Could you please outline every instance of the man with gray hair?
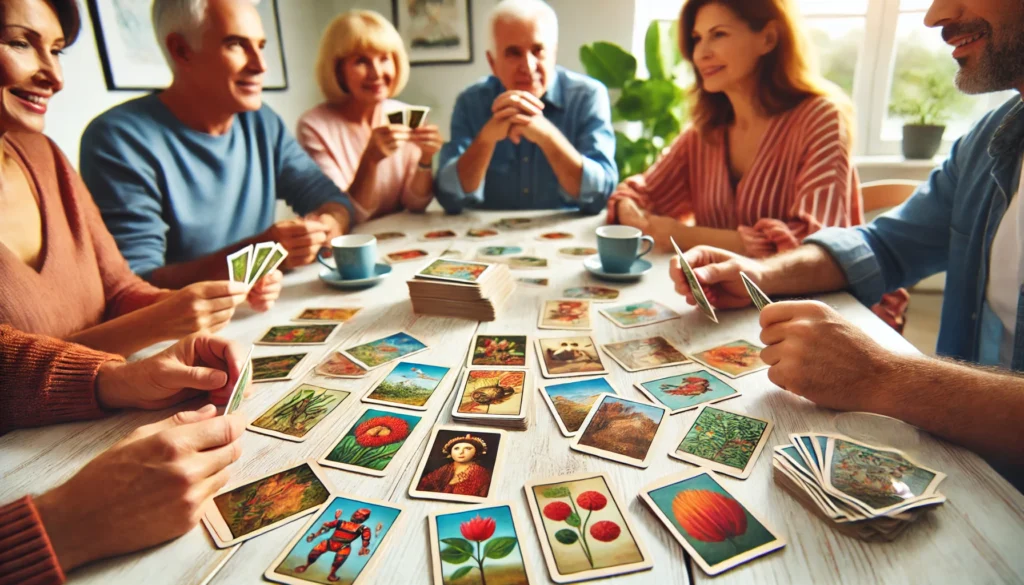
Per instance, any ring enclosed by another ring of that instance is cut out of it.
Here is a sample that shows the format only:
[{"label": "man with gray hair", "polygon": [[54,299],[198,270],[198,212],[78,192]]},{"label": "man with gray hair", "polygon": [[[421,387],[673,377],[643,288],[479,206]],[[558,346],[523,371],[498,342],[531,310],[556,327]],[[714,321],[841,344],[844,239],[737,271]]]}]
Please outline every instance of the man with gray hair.
[{"label": "man with gray hair", "polygon": [[[311,263],[322,244],[349,228],[351,205],[348,199],[303,151],[277,114],[262,103],[265,34],[254,0],[155,0],[152,8],[153,26],[174,77],[168,89],[118,105],[92,120],[81,140],[80,171],[121,251],[135,272],[162,287],[178,288],[196,281],[227,278],[226,255],[252,242],[278,240],[289,252],[284,268]],[[282,197],[303,219],[274,222],[275,200]]]},{"label": "man with gray hair", "polygon": [[601,211],[619,179],[614,159],[615,141],[610,119],[611,109],[607,90],[599,81],[555,66],[558,26],[556,13],[543,0],[503,0],[493,10],[490,21],[492,44],[486,55],[493,74],[469,87],[457,99],[452,116],[450,141],[442,148],[435,192],[438,200],[448,213],[459,213],[465,207],[492,209],[542,209],[575,208],[591,214]]}]

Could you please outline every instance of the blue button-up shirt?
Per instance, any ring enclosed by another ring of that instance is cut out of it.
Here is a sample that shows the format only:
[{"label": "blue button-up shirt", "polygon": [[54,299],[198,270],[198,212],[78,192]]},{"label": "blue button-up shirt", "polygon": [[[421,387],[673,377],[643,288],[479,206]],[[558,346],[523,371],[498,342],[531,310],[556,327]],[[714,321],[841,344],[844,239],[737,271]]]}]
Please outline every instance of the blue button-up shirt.
[{"label": "blue button-up shirt", "polygon": [[491,118],[493,101],[506,90],[496,77],[490,76],[465,89],[456,100],[451,123],[451,139],[441,150],[435,193],[439,202],[448,213],[460,213],[464,207],[509,210],[578,208],[585,213],[595,214],[601,211],[618,181],[618,173],[614,158],[616,144],[611,122],[611,111],[608,93],[604,85],[589,77],[556,67],[555,77],[542,99],[545,106],[543,114],[568,140],[583,157],[583,167],[579,196],[573,198],[560,186],[554,171],[539,146],[525,139],[517,146],[506,138],[497,143],[484,179],[475,191],[463,191],[455,164]]},{"label": "blue button-up shirt", "polygon": [[[985,339],[982,326],[988,270],[1001,268],[988,266],[991,244],[1012,196],[1016,190],[1024,144],[1024,104],[1018,96],[987,115],[967,134],[955,142],[948,158],[904,204],[862,227],[823,229],[805,240],[827,248],[844,270],[852,292],[863,304],[875,304],[885,292],[912,285],[929,276],[943,271],[947,272],[937,349],[937,354],[978,362],[984,345],[1000,340]],[[1021,332],[1024,315],[1018,313],[1017,333]],[[1014,369],[1020,369],[1015,356]]]}]

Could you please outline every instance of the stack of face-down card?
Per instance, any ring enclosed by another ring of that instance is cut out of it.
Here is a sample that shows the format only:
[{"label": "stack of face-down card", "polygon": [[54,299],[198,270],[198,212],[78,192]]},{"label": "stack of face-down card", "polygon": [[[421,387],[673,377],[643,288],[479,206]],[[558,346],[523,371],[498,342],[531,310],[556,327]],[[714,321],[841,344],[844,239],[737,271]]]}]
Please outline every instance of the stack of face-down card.
[{"label": "stack of face-down card", "polygon": [[930,509],[945,502],[945,496],[937,492],[938,484],[946,477],[943,473],[923,467],[898,450],[872,446],[843,436],[807,433],[790,435],[792,444],[775,447],[773,458],[774,479],[813,512],[833,522],[838,530],[868,541],[891,541],[901,534],[907,527]]}]

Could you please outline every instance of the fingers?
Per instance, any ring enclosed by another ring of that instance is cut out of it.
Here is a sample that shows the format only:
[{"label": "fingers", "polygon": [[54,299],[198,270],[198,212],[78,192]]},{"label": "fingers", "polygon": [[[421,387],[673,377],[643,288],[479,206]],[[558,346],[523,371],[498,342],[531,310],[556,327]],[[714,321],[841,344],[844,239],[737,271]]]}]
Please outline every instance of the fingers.
[{"label": "fingers", "polygon": [[246,287],[244,283],[223,280],[221,281],[207,281],[196,283],[185,288],[191,292],[195,293],[198,298],[210,300],[225,299],[229,299],[240,294],[244,295],[246,291]]},{"label": "fingers", "polygon": [[324,230],[312,232],[280,241],[281,245],[285,247],[287,251],[291,254],[293,249],[298,250],[315,247],[318,248],[326,242],[326,234],[327,228],[322,229]]},{"label": "fingers", "polygon": [[188,476],[205,479],[216,475],[240,458],[241,454],[240,441],[233,441],[228,444],[198,453],[191,457],[186,465],[188,469]]},{"label": "fingers", "polygon": [[229,445],[238,439],[244,430],[245,423],[239,415],[226,415],[213,417],[201,421],[179,426],[166,430],[166,441],[181,452],[190,453],[207,451]]},{"label": "fingers", "polygon": [[769,305],[762,310],[760,316],[760,323],[763,329],[767,328],[774,324],[797,320],[802,318],[817,321],[823,320],[834,311],[823,303],[816,301],[779,301]]},{"label": "fingers", "polygon": [[215,495],[226,486],[231,477],[230,470],[225,468],[210,476],[201,482],[194,488],[198,496],[197,500],[201,501],[205,504],[206,501]]},{"label": "fingers", "polygon": [[167,418],[157,422],[139,427],[126,439],[126,442],[131,442],[166,430],[207,420],[216,415],[216,407],[210,403],[194,411],[181,411]]},{"label": "fingers", "polygon": [[510,91],[498,97],[492,105],[492,112],[494,112],[511,107],[530,115],[536,115],[541,113],[544,108],[543,102],[535,96],[527,92],[515,91]]}]

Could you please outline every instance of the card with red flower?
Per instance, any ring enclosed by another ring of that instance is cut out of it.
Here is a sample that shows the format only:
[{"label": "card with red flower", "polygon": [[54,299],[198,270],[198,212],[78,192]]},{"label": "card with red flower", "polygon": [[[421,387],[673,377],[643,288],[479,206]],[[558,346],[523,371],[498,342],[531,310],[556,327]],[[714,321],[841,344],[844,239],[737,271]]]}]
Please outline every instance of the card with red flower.
[{"label": "card with red flower", "polygon": [[434,584],[447,584],[462,583],[468,584],[499,583],[509,585],[527,585],[533,582],[529,576],[530,561],[526,551],[521,545],[522,533],[515,502],[507,501],[468,507],[459,506],[428,514],[433,580]]},{"label": "card with red flower", "polygon": [[558,584],[595,579],[652,569],[653,563],[651,555],[639,539],[639,535],[626,513],[626,508],[612,490],[606,473],[581,473],[528,482],[524,487],[531,513],[551,579]]},{"label": "card with red flower", "polygon": [[394,460],[422,419],[420,416],[385,408],[367,408],[318,460],[321,465],[380,477],[385,476],[390,465]]}]

